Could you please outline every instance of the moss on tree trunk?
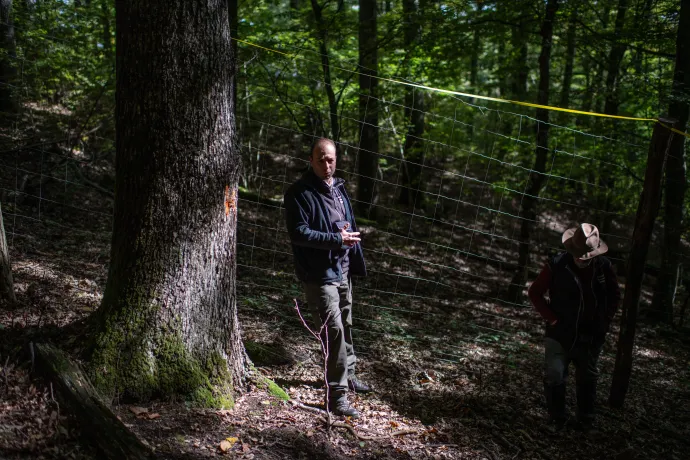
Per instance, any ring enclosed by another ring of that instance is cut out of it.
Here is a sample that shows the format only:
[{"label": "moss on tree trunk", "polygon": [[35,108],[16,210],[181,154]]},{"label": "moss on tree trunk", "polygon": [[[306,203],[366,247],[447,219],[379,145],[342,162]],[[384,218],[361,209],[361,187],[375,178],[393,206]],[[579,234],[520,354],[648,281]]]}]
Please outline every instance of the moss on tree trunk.
[{"label": "moss on tree trunk", "polygon": [[140,401],[154,397],[190,399],[202,406],[231,407],[233,390],[243,379],[246,365],[239,332],[235,293],[238,156],[234,147],[235,127],[232,82],[233,60],[226,1],[208,0],[202,2],[137,0],[117,3],[116,19],[117,47],[117,145],[115,210],[110,272],[102,304],[94,319],[95,328],[90,349],[90,378],[102,394]]}]

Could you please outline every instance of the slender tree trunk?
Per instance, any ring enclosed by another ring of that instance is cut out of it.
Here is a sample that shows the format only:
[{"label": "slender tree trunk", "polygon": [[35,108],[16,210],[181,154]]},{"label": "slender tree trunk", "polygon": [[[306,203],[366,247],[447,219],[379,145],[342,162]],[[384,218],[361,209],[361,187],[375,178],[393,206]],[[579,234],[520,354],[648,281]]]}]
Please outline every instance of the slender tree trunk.
[{"label": "slender tree trunk", "polygon": [[[615,22],[614,39],[608,58],[607,65],[606,88],[604,108],[604,113],[617,116],[619,108],[618,86],[621,63],[627,47],[623,40],[622,36],[625,28],[625,18],[628,7],[629,0],[619,0],[618,5]],[[601,232],[605,234],[610,233],[613,217],[611,212],[613,196],[613,190],[615,189],[616,179],[615,174],[607,174],[600,178],[600,184],[604,187],[605,193],[601,196],[603,203],[597,207],[605,211],[601,215],[599,224]]]},{"label": "slender tree trunk", "polygon": [[614,39],[608,59],[608,63],[606,83],[606,97],[604,110],[606,114],[618,115],[619,103],[618,90],[620,67],[627,47],[623,40],[623,34],[625,26],[625,18],[628,7],[629,0],[619,0],[615,23]]},{"label": "slender tree trunk", "polygon": [[527,25],[522,20],[519,26],[513,30],[513,46],[517,49],[512,71],[513,73],[511,87],[511,91],[515,99],[521,101],[525,100],[527,92],[527,84],[529,69],[527,64],[528,52]]},{"label": "slender tree trunk", "polygon": [[[662,194],[662,181],[672,139],[676,135],[659,124],[655,124],[648,153],[643,190],[639,200],[630,252],[626,266],[626,280],[616,358],[609,397],[609,404],[616,409],[623,405],[629,386],[633,363],[634,340],[636,332],[638,308],[647,257],[655,222],[657,218]],[[677,127],[676,120],[660,118],[663,123]]]},{"label": "slender tree trunk", "polygon": [[[680,245],[684,212],[684,198],[686,191],[685,137],[678,135],[673,138],[667,161],[665,189],[664,230],[661,270],[652,303],[652,310],[668,323],[672,323],[677,281],[676,276],[680,261]],[[668,116],[679,121],[679,129],[685,131],[688,122],[690,106],[690,0],[681,0],[679,25],[677,33],[675,70]]]},{"label": "slender tree trunk", "polygon": [[[475,26],[473,31],[472,50],[470,66],[470,82],[471,88],[475,91],[477,91],[477,86],[479,62],[479,57],[481,53],[481,44],[480,27]],[[476,17],[481,17],[483,6],[482,0],[478,0],[476,3]]]},{"label": "slender tree trunk", "polygon": [[111,19],[110,0],[100,0],[101,13],[100,17],[103,30],[103,46],[104,52],[108,60],[114,58],[113,53],[113,47],[112,40],[113,42],[111,23]]},{"label": "slender tree trunk", "polygon": [[324,76],[325,88],[329,104],[329,113],[331,124],[331,131],[330,135],[333,140],[337,142],[340,136],[340,128],[338,114],[338,104],[332,84],[330,70],[330,62],[327,45],[328,39],[328,32],[323,17],[323,6],[319,5],[317,0],[311,0],[311,3],[315,18],[319,40],[319,49],[321,56],[321,60]]},{"label": "slender tree trunk", "polygon": [[12,92],[12,87],[16,74],[16,54],[13,19],[11,14],[12,6],[12,0],[0,0],[0,101],[0,112],[14,112],[16,107]]},{"label": "slender tree trunk", "polygon": [[376,189],[376,178],[378,174],[379,131],[378,124],[378,81],[376,77],[378,73],[377,6],[376,0],[359,0],[359,82],[360,90],[359,103],[360,137],[358,157],[358,169],[359,177],[357,195],[358,201],[357,206],[360,213],[367,217],[375,217]]},{"label": "slender tree trunk", "polygon": [[564,72],[562,81],[562,85],[559,104],[560,107],[567,108],[570,103],[570,98],[574,64],[577,26],[577,18],[578,12],[576,3],[572,8],[569,19],[568,27],[566,35],[566,48]]},{"label": "slender tree trunk", "polygon": [[594,109],[596,110],[596,101],[603,83],[603,67],[597,63],[595,59],[590,57],[589,60],[589,64],[588,75],[590,78],[589,84],[583,97],[582,108],[583,111],[590,111]]},{"label": "slender tree trunk", "polygon": [[[530,258],[529,249],[532,229],[538,217],[536,210],[537,198],[541,190],[544,181],[549,148],[549,111],[544,109],[537,109],[536,113],[537,123],[535,162],[533,167],[534,173],[530,173],[528,185],[522,201],[522,207],[520,215],[523,219],[521,225],[518,261],[518,269],[512,281],[509,291],[509,300],[519,300],[528,277]],[[549,101],[550,75],[550,64],[555,16],[559,6],[558,0],[548,0],[545,14],[541,29],[542,42],[539,60],[539,89],[537,103],[541,105],[548,105]]]},{"label": "slender tree trunk", "polygon": [[[238,0],[228,0],[228,15],[231,38],[238,38]],[[232,39],[231,43],[233,60],[232,65],[232,79],[231,83],[233,94],[233,101],[237,101],[237,89],[236,80],[237,72],[238,42]],[[233,102],[233,111],[237,110]],[[232,115],[237,115],[234,111]]]},{"label": "slender tree trunk", "polygon": [[16,299],[14,290],[11,263],[9,253],[9,248],[7,242],[2,212],[0,208],[0,300],[10,307],[16,305]]},{"label": "slender tree trunk", "polygon": [[235,134],[232,82],[233,61],[226,0],[185,1],[117,0],[116,7],[117,60],[116,151],[116,192],[110,270],[101,306],[95,317],[90,359],[90,375],[96,387],[106,396],[137,400],[182,396],[202,406],[232,406],[232,395],[245,378],[245,356],[240,338],[235,295],[238,156],[232,145]]},{"label": "slender tree trunk", "polygon": [[[408,128],[403,150],[403,156],[401,180],[401,188],[399,198],[399,204],[409,205],[415,203],[419,197],[416,196],[420,186],[421,166],[423,151],[423,143],[421,139],[423,135],[425,119],[424,108],[424,90],[416,90],[411,87],[406,87],[404,117],[408,124]],[[405,19],[404,32],[404,47],[407,52],[405,65],[408,75],[410,74],[410,64],[412,60],[410,55],[418,44],[421,38],[421,28],[416,0],[403,0],[403,14]]]}]

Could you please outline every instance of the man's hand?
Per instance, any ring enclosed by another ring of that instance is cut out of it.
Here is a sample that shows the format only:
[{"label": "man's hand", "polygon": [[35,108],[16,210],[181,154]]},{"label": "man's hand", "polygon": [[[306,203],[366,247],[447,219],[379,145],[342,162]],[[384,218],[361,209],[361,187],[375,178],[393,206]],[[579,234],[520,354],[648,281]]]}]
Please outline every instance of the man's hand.
[{"label": "man's hand", "polygon": [[349,229],[349,223],[346,223],[342,229],[341,228],[340,234],[342,238],[342,244],[351,247],[362,240],[359,238],[360,232],[348,232],[347,229]]}]

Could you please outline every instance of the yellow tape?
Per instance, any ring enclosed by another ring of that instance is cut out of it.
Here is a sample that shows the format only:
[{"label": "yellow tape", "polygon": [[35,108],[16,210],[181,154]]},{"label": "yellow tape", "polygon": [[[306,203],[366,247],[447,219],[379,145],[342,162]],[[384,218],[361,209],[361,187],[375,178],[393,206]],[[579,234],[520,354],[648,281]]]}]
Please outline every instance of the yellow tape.
[{"label": "yellow tape", "polygon": [[[472,98],[501,103],[506,103],[523,106],[582,115],[634,121],[646,121],[657,122],[662,126],[674,132],[690,138],[690,134],[684,132],[666,125],[657,119],[613,115],[563,108],[513,100],[478,95],[422,85],[414,83],[397,80],[385,77],[367,75],[357,71],[331,65],[329,66],[335,69],[360,75],[365,75],[382,81],[386,81],[401,85],[424,89],[440,93]],[[266,47],[248,41],[232,38],[238,42],[242,43],[271,52],[280,54],[285,56],[307,60],[299,56]]]}]

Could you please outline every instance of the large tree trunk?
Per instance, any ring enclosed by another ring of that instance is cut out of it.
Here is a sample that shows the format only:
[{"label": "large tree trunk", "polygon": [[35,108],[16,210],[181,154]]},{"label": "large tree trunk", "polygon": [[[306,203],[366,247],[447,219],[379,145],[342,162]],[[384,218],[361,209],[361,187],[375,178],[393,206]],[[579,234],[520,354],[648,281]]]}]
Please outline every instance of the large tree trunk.
[{"label": "large tree trunk", "polygon": [[235,125],[231,84],[233,61],[226,0],[184,1],[121,0],[116,3],[117,65],[116,148],[116,191],[110,271],[101,307],[96,315],[90,361],[90,374],[95,386],[105,395],[141,400],[157,397],[183,396],[203,406],[231,406],[233,391],[245,376],[245,360],[236,313],[235,279],[236,265],[236,210],[239,155],[233,149]]},{"label": "large tree trunk", "polygon": [[[537,123],[535,162],[533,168],[534,172],[529,174],[528,185],[522,203],[520,215],[523,219],[521,223],[518,264],[518,268],[509,289],[509,300],[519,300],[528,277],[530,258],[529,252],[532,229],[538,217],[536,210],[537,198],[541,190],[545,178],[546,164],[548,156],[549,111],[545,109],[537,109],[536,113]],[[541,105],[548,105],[549,101],[550,75],[550,64],[555,16],[559,6],[558,0],[548,0],[545,14],[541,29],[542,42],[539,60],[539,68],[540,76],[537,103]]]},{"label": "large tree trunk", "polygon": [[625,18],[628,7],[628,0],[619,0],[615,23],[614,39],[608,59],[608,65],[606,83],[606,97],[604,111],[608,114],[617,115],[619,107],[618,88],[620,68],[623,58],[627,48],[622,38],[625,24]]},{"label": "large tree trunk", "polygon": [[328,35],[327,25],[324,22],[322,11],[324,6],[318,4],[317,0],[311,0],[312,8],[314,13],[319,39],[319,48],[324,76],[325,88],[328,98],[330,119],[331,123],[331,130],[330,135],[333,140],[337,142],[340,136],[340,127],[338,115],[338,104],[332,84],[330,70],[330,62],[327,45]]},{"label": "large tree trunk", "polygon": [[[652,304],[653,312],[667,322],[672,323],[678,271],[680,260],[680,245],[686,184],[685,137],[677,135],[673,138],[667,161],[665,189],[664,230],[661,271]],[[690,0],[682,0],[677,36],[675,70],[668,116],[679,121],[679,129],[684,131],[688,122],[690,106]]]},{"label": "large tree trunk", "polygon": [[12,93],[12,84],[16,75],[15,61],[16,55],[13,20],[11,14],[12,4],[12,0],[0,0],[0,100],[0,112],[14,112],[15,105]]},{"label": "large tree trunk", "polygon": [[[419,197],[415,196],[420,186],[421,167],[423,151],[422,137],[424,132],[425,117],[424,110],[424,90],[416,90],[412,87],[405,87],[405,119],[408,123],[408,128],[403,150],[403,157],[400,194],[399,199],[400,204],[408,205],[416,203]],[[421,27],[419,19],[418,8],[415,0],[403,0],[403,14],[405,19],[404,28],[404,47],[408,54],[405,63],[409,70],[411,60],[410,54],[418,44],[421,38]]]},{"label": "large tree trunk", "polygon": [[377,78],[378,68],[377,11],[377,5],[376,0],[359,0],[359,81],[360,89],[359,102],[360,138],[358,156],[358,171],[359,177],[357,195],[358,201],[357,206],[360,213],[367,217],[375,217],[376,189],[375,185],[378,169],[379,134],[378,121],[378,82]]}]

